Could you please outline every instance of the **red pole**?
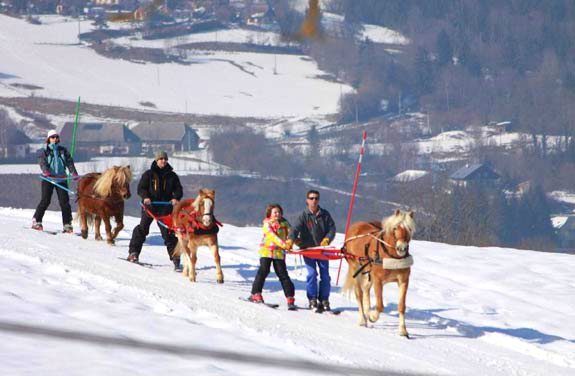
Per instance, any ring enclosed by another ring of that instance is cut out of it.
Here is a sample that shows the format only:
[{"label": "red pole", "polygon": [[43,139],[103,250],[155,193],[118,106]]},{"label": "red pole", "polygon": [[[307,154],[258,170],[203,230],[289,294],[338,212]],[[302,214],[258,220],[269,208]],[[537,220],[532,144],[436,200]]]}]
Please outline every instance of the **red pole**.
[{"label": "red pole", "polygon": [[[346,223],[345,229],[344,244],[347,237],[348,232],[351,221],[354,204],[356,191],[361,170],[361,165],[363,157],[365,150],[365,144],[367,136],[366,131],[363,131],[362,138],[362,144],[361,144],[359,160],[357,165],[350,201]],[[340,263],[337,276],[336,283],[336,287],[339,282],[339,278],[343,259],[340,259]]]}]

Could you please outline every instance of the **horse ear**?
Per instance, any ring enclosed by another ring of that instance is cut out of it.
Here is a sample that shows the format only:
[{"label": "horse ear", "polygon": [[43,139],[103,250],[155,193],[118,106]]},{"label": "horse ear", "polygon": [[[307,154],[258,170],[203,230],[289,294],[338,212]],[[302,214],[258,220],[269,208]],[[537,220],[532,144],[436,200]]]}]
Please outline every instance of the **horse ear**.
[{"label": "horse ear", "polygon": [[127,169],[131,169],[131,166],[129,165],[126,166]]},{"label": "horse ear", "polygon": [[396,209],[395,213],[393,214],[396,216],[398,216],[401,212],[401,210],[400,209]]},{"label": "horse ear", "polygon": [[414,216],[415,212],[413,211],[410,211],[408,214],[413,220]]}]

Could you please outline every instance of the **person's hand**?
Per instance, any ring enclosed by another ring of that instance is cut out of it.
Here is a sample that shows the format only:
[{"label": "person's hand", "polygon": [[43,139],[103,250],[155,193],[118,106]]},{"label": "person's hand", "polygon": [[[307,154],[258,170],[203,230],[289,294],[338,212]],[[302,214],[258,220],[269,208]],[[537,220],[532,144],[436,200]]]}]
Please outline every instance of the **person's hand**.
[{"label": "person's hand", "polygon": [[178,203],[178,200],[174,198],[175,199],[171,199],[170,201],[171,205],[175,207]]},{"label": "person's hand", "polygon": [[285,248],[283,249],[290,251],[288,250],[292,250],[293,246],[293,240],[291,239],[287,239],[285,243]]},{"label": "person's hand", "polygon": [[325,237],[327,238],[323,238],[320,244],[320,246],[328,246],[330,242],[329,238]]},{"label": "person's hand", "polygon": [[78,173],[73,173],[72,175],[72,179],[76,181],[77,179],[78,181],[79,177]]},{"label": "person's hand", "polygon": [[46,170],[47,171],[43,171],[42,175],[45,177],[49,177],[51,176],[50,171]]},{"label": "person's hand", "polygon": [[146,205],[146,206],[151,205],[151,200],[150,198],[146,198],[143,200],[143,204]]}]

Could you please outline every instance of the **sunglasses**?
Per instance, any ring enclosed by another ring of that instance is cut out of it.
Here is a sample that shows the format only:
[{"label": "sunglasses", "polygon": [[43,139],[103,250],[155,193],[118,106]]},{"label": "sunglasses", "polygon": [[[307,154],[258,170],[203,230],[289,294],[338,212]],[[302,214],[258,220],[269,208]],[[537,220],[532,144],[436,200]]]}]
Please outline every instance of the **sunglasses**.
[{"label": "sunglasses", "polygon": [[308,200],[319,200],[319,196],[310,196],[312,197],[307,197]]},{"label": "sunglasses", "polygon": [[59,136],[57,135],[53,135],[49,137],[50,139],[54,138],[58,138],[59,140]]}]

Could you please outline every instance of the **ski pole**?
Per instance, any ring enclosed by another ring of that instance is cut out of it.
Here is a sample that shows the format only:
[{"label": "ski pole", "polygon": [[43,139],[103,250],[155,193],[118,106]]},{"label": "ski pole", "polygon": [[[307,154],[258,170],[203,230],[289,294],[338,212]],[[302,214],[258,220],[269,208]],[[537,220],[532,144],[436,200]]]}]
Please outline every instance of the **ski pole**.
[{"label": "ski pole", "polygon": [[56,186],[57,187],[66,191],[73,195],[75,195],[77,194],[73,191],[57,183],[53,180],[44,176],[40,175],[40,179],[44,180]]},{"label": "ski pole", "polygon": [[[350,202],[348,212],[346,223],[344,239],[344,245],[345,243],[345,238],[346,240],[351,220],[356,192],[359,178],[361,170],[361,165],[365,149],[365,144],[367,136],[366,131],[363,131],[362,138],[362,144],[361,144],[359,160],[357,165]],[[336,286],[338,285],[341,268],[343,259],[340,259],[340,263],[338,268],[338,272],[336,282]]]}]

